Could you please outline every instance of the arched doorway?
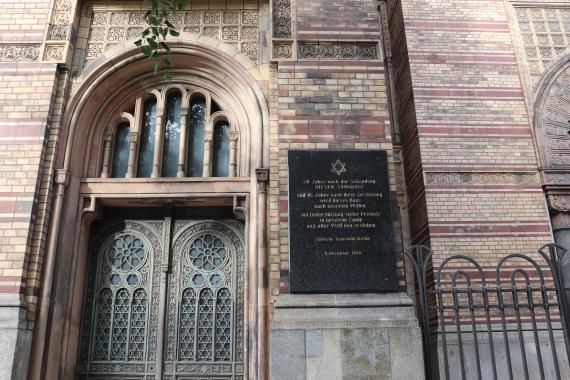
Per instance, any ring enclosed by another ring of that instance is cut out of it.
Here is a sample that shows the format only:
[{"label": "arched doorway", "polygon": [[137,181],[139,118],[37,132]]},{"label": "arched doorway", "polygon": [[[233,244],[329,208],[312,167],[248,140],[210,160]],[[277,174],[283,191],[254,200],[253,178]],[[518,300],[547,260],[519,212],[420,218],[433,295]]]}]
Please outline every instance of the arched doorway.
[{"label": "arched doorway", "polygon": [[[265,371],[266,294],[261,279],[266,266],[265,237],[265,190],[261,183],[266,180],[268,114],[265,99],[256,79],[261,76],[246,58],[234,53],[233,57],[215,48],[216,42],[186,34],[170,43],[173,81],[166,82],[152,73],[152,65],[130,43],[114,48],[84,70],[66,111],[58,162],[58,186],[46,262],[40,314],[35,334],[32,378],[121,377],[144,379],[197,373],[222,379],[262,378]],[[206,267],[200,254],[212,259]],[[195,231],[183,240],[183,231]]]}]

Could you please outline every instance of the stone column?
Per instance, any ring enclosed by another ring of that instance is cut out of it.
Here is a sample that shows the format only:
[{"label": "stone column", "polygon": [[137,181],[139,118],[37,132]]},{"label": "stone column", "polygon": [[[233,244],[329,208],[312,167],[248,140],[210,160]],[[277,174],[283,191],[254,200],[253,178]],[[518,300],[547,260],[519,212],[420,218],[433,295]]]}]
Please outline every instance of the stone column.
[{"label": "stone column", "polygon": [[29,376],[29,379],[40,379],[44,365],[44,349],[46,341],[47,328],[54,270],[59,233],[61,225],[61,216],[63,208],[63,201],[66,187],[68,186],[70,178],[70,171],[63,169],[57,169],[55,175],[55,181],[57,186],[56,197],[54,202],[53,217],[50,227],[48,245],[46,253],[46,259],[42,281],[41,294],[39,302],[39,313],[35,327],[30,367],[32,371]]},{"label": "stone column", "polygon": [[157,105],[158,108],[156,120],[156,128],[155,143],[153,161],[153,167],[151,175],[151,178],[157,178],[161,177],[162,159],[163,150],[164,132],[164,125],[163,121],[164,115],[164,106],[163,102],[159,101]]},{"label": "stone column", "polygon": [[211,132],[206,131],[204,139],[204,149],[203,172],[203,177],[211,177],[212,171],[212,141],[213,137]]},{"label": "stone column", "polygon": [[236,132],[231,132],[230,139],[230,146],[229,169],[229,177],[236,177],[237,175],[237,149],[238,133]]},{"label": "stone column", "polygon": [[110,169],[111,152],[112,148],[112,142],[113,134],[111,130],[106,130],[104,134],[104,148],[103,161],[101,173],[101,178],[109,178],[111,170]]},{"label": "stone column", "polygon": [[136,160],[138,147],[139,133],[137,132],[129,132],[129,147],[128,164],[127,169],[126,178],[131,178],[135,177],[136,165]]},{"label": "stone column", "polygon": [[266,240],[267,236],[267,216],[266,212],[267,208],[267,192],[266,190],[269,179],[269,168],[259,168],[255,170],[257,185],[257,252],[258,264],[257,268],[258,274],[257,294],[258,310],[258,319],[257,356],[258,370],[257,379],[262,380],[269,379],[268,374],[268,343],[267,339],[268,323],[268,261],[267,244]]},{"label": "stone column", "polygon": [[179,146],[179,152],[178,163],[177,178],[186,177],[186,161],[187,157],[188,137],[187,138],[188,132],[187,117],[189,109],[187,106],[181,109],[181,128]]}]

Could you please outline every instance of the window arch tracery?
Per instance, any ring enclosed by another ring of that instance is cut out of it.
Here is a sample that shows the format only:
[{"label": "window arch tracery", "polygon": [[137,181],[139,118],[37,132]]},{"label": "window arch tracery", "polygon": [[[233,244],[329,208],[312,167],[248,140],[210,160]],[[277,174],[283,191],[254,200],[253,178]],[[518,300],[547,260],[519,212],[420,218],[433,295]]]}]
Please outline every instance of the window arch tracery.
[{"label": "window arch tracery", "polygon": [[[130,111],[122,111],[119,118],[112,119],[104,137],[100,178],[106,178],[228,177],[237,176],[238,138],[238,129],[232,115],[222,108],[211,92],[184,85],[175,84],[161,88],[153,88],[130,99],[123,108]],[[134,101],[135,107],[130,106]]]}]

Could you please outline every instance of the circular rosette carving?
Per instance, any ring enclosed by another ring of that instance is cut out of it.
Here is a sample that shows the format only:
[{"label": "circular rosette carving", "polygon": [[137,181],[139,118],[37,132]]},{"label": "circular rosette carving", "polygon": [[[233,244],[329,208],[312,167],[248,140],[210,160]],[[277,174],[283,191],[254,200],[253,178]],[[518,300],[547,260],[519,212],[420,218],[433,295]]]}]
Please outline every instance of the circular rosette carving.
[{"label": "circular rosette carving", "polygon": [[146,256],[144,244],[142,240],[131,234],[121,234],[114,239],[110,246],[109,253],[107,257],[110,265],[116,269],[122,271],[127,271],[139,269],[144,263]]},{"label": "circular rosette carving", "polygon": [[317,45],[315,44],[304,44],[299,46],[299,54],[301,58],[313,58],[317,56]]},{"label": "circular rosette carving", "polygon": [[224,267],[228,261],[229,253],[224,241],[216,235],[210,233],[206,233],[198,236],[192,241],[187,252],[186,258],[191,265],[197,269],[209,272],[209,271],[218,270]]},{"label": "circular rosette carving", "polygon": [[336,56],[336,49],[334,45],[330,44],[324,44],[319,46],[319,50],[320,54],[323,58],[332,58]]}]

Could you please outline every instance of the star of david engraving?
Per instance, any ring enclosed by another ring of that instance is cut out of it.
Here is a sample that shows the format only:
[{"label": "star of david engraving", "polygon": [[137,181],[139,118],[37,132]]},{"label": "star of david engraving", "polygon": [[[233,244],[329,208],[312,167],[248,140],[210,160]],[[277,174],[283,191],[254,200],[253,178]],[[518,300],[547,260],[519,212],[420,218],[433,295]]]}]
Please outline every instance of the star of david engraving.
[{"label": "star of david engraving", "polygon": [[331,163],[331,172],[335,173],[340,176],[343,173],[347,172],[345,167],[346,163],[342,163],[339,158],[335,162]]}]

